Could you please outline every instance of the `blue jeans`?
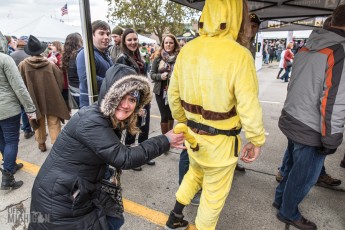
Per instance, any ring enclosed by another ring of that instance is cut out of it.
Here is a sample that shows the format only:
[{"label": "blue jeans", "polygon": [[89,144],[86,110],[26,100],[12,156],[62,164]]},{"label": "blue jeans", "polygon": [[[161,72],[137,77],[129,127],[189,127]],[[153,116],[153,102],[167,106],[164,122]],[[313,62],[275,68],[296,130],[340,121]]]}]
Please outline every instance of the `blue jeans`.
[{"label": "blue jeans", "polygon": [[296,142],[293,142],[293,152],[287,151],[288,156],[285,160],[283,167],[284,167],[284,177],[277,187],[275,193],[275,203],[280,206],[279,213],[280,216],[291,221],[295,221],[301,219],[301,215],[298,208],[299,203],[303,200],[317,180],[320,174],[321,169],[325,159],[325,155],[320,154],[315,147],[300,144]]},{"label": "blue jeans", "polygon": [[31,127],[26,113],[22,105],[21,108],[21,116],[22,122],[21,131],[22,129],[25,133],[29,133],[32,132],[32,128]]},{"label": "blue jeans", "polygon": [[2,120],[0,120],[0,150],[3,156],[4,163],[3,166],[4,170],[11,173],[15,173],[14,172],[15,163],[18,151],[19,136],[20,130],[20,118],[21,114],[19,114],[12,117]]},{"label": "blue jeans", "polygon": [[[291,155],[293,151],[294,147],[294,146],[293,142],[289,139],[288,140],[288,146],[285,152],[282,163],[281,167],[279,169],[280,173],[282,176],[283,177],[285,176],[284,172],[285,170],[285,166],[288,164],[286,163],[290,160],[288,159]],[[326,172],[325,170],[324,163],[323,165],[319,176],[323,176],[328,174]]]},{"label": "blue jeans", "polygon": [[283,78],[285,82],[288,82],[289,74],[291,70],[291,66],[286,68],[285,67],[285,72],[281,78],[282,80]]},{"label": "blue jeans", "polygon": [[108,216],[106,216],[108,224],[108,226],[109,230],[119,230],[124,223],[124,218],[120,218]]},{"label": "blue jeans", "polygon": [[189,158],[187,150],[183,150],[180,155],[179,166],[179,183],[180,185],[182,181],[184,176],[187,172],[188,171],[190,162],[189,163]]},{"label": "blue jeans", "polygon": [[281,52],[276,52],[277,62],[280,62],[281,58]]},{"label": "blue jeans", "polygon": [[266,55],[264,63],[267,64],[268,64],[269,60],[269,56],[271,55],[267,54]]}]

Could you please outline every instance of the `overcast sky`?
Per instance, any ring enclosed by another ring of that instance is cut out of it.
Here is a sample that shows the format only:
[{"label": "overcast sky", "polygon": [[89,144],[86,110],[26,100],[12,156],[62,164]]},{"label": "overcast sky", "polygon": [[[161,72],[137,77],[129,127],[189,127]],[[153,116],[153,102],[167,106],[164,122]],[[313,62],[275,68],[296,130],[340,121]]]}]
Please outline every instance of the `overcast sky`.
[{"label": "overcast sky", "polygon": [[[35,18],[44,15],[54,18],[60,19],[64,20],[65,23],[77,26],[80,26],[79,0],[8,0],[1,0],[0,7],[0,22],[1,24],[1,19],[6,18],[20,19],[21,18]],[[90,4],[91,17],[91,21],[98,20],[102,20],[107,21],[106,17],[107,11],[107,4],[105,0],[89,0]],[[68,14],[61,17],[61,8],[67,3],[68,9]]]}]

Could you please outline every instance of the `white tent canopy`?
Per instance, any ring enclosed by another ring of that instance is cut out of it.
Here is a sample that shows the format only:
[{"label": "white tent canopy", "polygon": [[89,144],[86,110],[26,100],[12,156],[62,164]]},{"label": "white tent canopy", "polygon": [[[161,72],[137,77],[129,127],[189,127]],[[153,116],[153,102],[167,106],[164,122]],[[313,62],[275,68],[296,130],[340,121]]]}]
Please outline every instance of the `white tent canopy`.
[{"label": "white tent canopy", "polygon": [[142,35],[138,34],[139,43],[155,44],[157,43],[156,40],[152,39]]},{"label": "white tent canopy", "polygon": [[[288,36],[288,31],[276,31],[272,32],[261,32],[263,37],[263,39],[276,39],[287,38]],[[308,38],[312,31],[313,30],[304,30],[300,31],[293,31],[293,38]]]},{"label": "white tent canopy", "polygon": [[[64,42],[68,34],[77,32],[82,34],[81,27],[72,26],[64,23],[58,20],[42,15],[42,16],[29,19],[1,19],[0,30],[4,35],[9,35],[19,37],[23,35],[27,36],[32,35],[38,38],[39,40],[49,42],[53,41],[57,41]],[[138,34],[139,42],[141,43],[154,44],[158,43],[153,39],[149,38],[142,35]]]},{"label": "white tent canopy", "polygon": [[51,41],[57,41],[64,42],[68,34],[77,32],[81,34],[81,28],[79,27],[69,25],[57,20],[44,15],[42,16],[30,19],[2,19],[2,23],[0,25],[0,30],[3,34],[20,37],[20,36],[25,35],[27,36],[32,35],[38,38],[39,40],[48,42]]}]

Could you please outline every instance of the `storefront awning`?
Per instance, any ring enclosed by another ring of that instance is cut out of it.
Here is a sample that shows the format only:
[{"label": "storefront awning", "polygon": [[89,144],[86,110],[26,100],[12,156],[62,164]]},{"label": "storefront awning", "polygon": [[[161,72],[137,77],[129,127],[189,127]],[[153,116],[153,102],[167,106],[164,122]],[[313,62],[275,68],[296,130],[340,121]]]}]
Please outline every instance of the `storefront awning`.
[{"label": "storefront awning", "polygon": [[[331,15],[333,11],[338,5],[345,4],[345,0],[248,0],[249,11],[257,14],[260,19],[264,21],[261,26],[261,30],[273,31],[286,30],[309,30],[320,26],[320,24],[327,16]],[[175,2],[201,11],[203,8],[205,0],[170,0]],[[274,25],[276,26],[269,26]]]}]

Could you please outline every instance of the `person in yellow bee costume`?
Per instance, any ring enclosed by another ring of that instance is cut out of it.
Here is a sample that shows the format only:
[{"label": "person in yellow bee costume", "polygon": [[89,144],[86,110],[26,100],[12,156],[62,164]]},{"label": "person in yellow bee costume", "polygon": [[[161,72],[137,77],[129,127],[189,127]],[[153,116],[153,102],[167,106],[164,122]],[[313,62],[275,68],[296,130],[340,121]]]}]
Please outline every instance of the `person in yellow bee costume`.
[{"label": "person in yellow bee costume", "polygon": [[202,189],[202,194],[195,222],[198,230],[211,230],[215,229],[219,216],[230,190],[241,143],[238,135],[242,127],[249,142],[242,148],[241,159],[247,163],[253,162],[259,155],[265,140],[261,108],[258,98],[258,83],[253,59],[249,50],[236,42],[240,30],[243,17],[249,17],[241,0],[206,0],[199,24],[199,37],[186,44],[178,55],[175,65],[168,92],[169,104],[173,116],[178,122],[187,124],[189,133],[196,138],[198,146],[193,149],[187,141],[186,144],[190,160],[190,166],[176,194],[176,205],[170,214],[165,229],[184,229],[188,228],[188,222],[184,220],[182,212],[184,207],[189,204],[195,193]]}]

